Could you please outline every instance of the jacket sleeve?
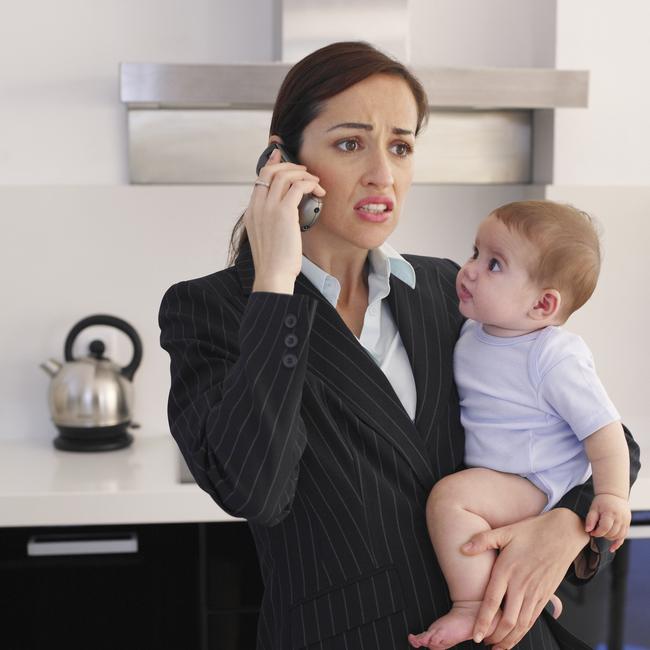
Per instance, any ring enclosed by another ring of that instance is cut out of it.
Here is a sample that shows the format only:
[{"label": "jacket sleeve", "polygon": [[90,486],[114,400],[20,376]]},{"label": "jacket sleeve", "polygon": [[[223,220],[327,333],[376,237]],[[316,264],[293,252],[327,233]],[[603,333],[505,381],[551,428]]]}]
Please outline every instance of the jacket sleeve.
[{"label": "jacket sleeve", "polygon": [[170,355],[171,383],[168,405],[170,429],[196,481],[226,512],[262,525],[272,526],[282,520],[290,510],[298,477],[299,464],[306,442],[305,426],[300,416],[302,389],[306,371],[309,335],[318,302],[307,296],[256,292],[251,294],[242,315],[217,290],[193,280],[172,286],[163,298],[159,314],[161,345]]},{"label": "jacket sleeve", "polygon": [[[599,538],[592,537],[590,543],[572,565],[566,577],[568,581],[574,584],[581,584],[589,580],[613,560],[614,554],[608,550],[612,543],[603,537]],[[593,482],[591,478],[584,483],[575,487],[562,497],[555,507],[563,507],[572,510],[585,520],[594,496]],[[638,446],[627,427],[623,426],[630,457],[630,486],[635,482],[640,468],[640,451]]]}]

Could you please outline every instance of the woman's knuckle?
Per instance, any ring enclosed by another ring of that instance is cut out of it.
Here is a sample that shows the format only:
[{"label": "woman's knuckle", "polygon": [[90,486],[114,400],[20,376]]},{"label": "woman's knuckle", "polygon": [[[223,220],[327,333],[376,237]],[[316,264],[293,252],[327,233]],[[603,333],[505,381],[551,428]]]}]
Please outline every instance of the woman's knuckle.
[{"label": "woman's knuckle", "polygon": [[509,629],[513,629],[515,627],[517,620],[514,616],[510,615],[504,615],[503,619],[502,619],[504,626],[505,626]]},{"label": "woman's knuckle", "polygon": [[497,598],[493,595],[490,594],[485,596],[484,601],[488,607],[493,608],[497,608],[500,604],[500,603]]},{"label": "woman's knuckle", "polygon": [[522,622],[521,622],[512,630],[513,642],[516,638],[515,644],[520,638],[522,638],[527,631],[531,626]]},{"label": "woman's knuckle", "polygon": [[477,618],[476,622],[476,626],[483,632],[488,628],[490,622],[490,618],[488,616],[482,615]]}]

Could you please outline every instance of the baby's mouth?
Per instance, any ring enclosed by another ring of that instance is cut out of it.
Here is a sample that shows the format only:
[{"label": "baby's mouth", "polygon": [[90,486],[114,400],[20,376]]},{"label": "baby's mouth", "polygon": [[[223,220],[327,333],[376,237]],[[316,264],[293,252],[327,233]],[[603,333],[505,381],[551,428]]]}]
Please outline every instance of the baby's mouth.
[{"label": "baby's mouth", "polygon": [[461,301],[467,301],[471,299],[473,297],[471,293],[463,283],[460,283],[460,285],[458,291],[458,296]]}]

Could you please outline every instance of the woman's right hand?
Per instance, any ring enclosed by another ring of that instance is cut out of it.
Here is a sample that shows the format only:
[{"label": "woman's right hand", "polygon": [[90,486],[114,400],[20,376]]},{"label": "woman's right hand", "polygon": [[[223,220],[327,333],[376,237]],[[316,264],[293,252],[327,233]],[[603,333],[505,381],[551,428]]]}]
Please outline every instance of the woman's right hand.
[{"label": "woman's right hand", "polygon": [[305,194],[312,193],[319,197],[325,196],[325,190],[318,184],[319,178],[307,172],[305,166],[292,163],[280,162],[280,152],[276,148],[259,174],[259,180],[269,183],[270,187],[255,185],[243,219],[251,246],[255,270],[255,279],[252,291],[266,291],[292,294],[295,280],[301,269],[302,244],[298,213],[298,205]]}]

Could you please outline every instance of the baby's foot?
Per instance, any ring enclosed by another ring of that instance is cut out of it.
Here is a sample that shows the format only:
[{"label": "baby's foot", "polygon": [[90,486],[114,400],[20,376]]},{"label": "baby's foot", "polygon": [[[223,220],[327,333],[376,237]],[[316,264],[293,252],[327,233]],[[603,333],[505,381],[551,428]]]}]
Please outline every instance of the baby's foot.
[{"label": "baby's foot", "polygon": [[[452,608],[449,612],[432,623],[427,631],[416,635],[410,634],[407,639],[413,648],[423,647],[437,650],[451,647],[464,641],[472,639],[472,634],[481,601],[460,601],[454,603]],[[495,628],[500,616],[498,615],[493,621],[486,636],[490,635]]]}]

